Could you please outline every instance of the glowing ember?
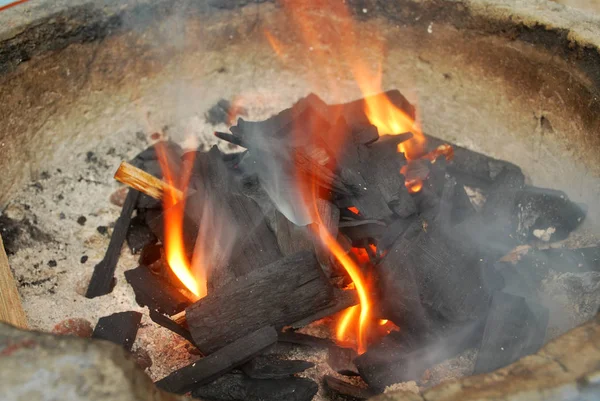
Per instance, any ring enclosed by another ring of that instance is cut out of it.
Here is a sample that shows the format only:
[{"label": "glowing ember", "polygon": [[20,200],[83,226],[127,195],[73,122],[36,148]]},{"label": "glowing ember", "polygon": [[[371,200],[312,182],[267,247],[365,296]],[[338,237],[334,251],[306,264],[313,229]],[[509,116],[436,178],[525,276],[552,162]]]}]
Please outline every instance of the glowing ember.
[{"label": "glowing ember", "polygon": [[[190,262],[187,257],[183,237],[183,220],[184,216],[185,200],[179,202],[175,193],[171,190],[167,190],[163,196],[165,240],[164,246],[167,260],[169,266],[174,273],[190,292],[200,298],[206,296],[207,292],[206,285],[206,279],[203,273],[199,275],[202,277],[195,277],[190,268]],[[159,160],[164,179],[173,188],[183,188],[185,193],[190,175],[192,163],[188,164],[188,168],[184,170],[181,181],[177,182],[174,178],[173,172],[169,164],[167,153],[164,144],[160,143],[156,145],[157,156]]]},{"label": "glowing ember", "polygon": [[349,207],[348,206],[348,210],[349,210],[353,213],[358,215],[360,213],[358,209],[359,208],[357,208],[353,206]]}]

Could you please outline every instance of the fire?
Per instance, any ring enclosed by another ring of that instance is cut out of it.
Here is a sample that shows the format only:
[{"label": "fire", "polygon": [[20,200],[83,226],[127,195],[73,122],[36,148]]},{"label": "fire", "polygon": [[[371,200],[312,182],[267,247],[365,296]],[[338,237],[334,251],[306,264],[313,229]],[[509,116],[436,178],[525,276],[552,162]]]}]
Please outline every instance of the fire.
[{"label": "fire", "polygon": [[[323,243],[345,269],[355,286],[359,299],[359,305],[357,305],[359,311],[357,335],[357,351],[360,355],[366,351],[367,340],[366,339],[371,306],[366,281],[363,276],[361,269],[324,227],[325,227],[318,214],[316,213],[318,236]],[[356,311],[351,313],[347,313],[338,326],[337,333],[337,338],[345,337],[345,333],[351,322],[354,318]]]},{"label": "fire", "polygon": [[170,165],[164,144],[160,143],[155,146],[163,175],[165,181],[170,184],[170,188],[163,194],[164,220],[164,235],[165,241],[164,245],[167,262],[174,273],[186,288],[196,296],[200,298],[204,297],[207,293],[205,276],[200,274],[201,277],[196,277],[192,272],[190,262],[187,257],[183,237],[183,224],[185,204],[185,199],[179,202],[172,188],[183,188],[185,193],[190,176],[192,163],[188,163],[188,168],[185,168],[180,180],[175,180],[175,175]]}]

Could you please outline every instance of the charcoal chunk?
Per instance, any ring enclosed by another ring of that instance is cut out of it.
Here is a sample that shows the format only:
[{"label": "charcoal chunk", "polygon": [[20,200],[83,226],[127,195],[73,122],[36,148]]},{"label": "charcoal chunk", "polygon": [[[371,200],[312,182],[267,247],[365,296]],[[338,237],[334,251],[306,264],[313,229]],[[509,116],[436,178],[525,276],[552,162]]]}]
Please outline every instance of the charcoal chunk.
[{"label": "charcoal chunk", "polygon": [[502,292],[496,292],[493,297],[486,323],[482,341],[477,357],[474,370],[474,374],[486,373],[507,365],[526,355],[534,353],[543,345],[548,319],[548,309],[538,306],[530,307],[530,303],[523,298]]}]

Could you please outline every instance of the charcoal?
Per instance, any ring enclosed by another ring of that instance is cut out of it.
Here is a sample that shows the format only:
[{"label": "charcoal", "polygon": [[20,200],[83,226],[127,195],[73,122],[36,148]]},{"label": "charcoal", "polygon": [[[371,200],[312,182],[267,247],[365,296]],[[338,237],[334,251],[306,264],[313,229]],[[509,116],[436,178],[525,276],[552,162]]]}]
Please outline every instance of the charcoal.
[{"label": "charcoal", "polygon": [[133,288],[138,305],[142,306],[146,306],[151,310],[155,310],[165,314],[172,315],[182,311],[191,304],[190,299],[183,294],[175,287],[167,281],[162,279],[144,266],[140,266],[135,269],[129,270],[125,272],[125,277],[127,281]]},{"label": "charcoal", "polygon": [[138,329],[141,322],[142,314],[134,311],[115,313],[109,316],[103,317],[99,319],[92,335],[93,338],[105,340],[109,341],[121,346],[127,350],[130,351],[136,338]]},{"label": "charcoal", "polygon": [[508,226],[504,229],[511,232],[515,230],[510,226],[511,217],[515,210],[517,195],[524,185],[524,176],[520,171],[504,168],[495,178],[487,193],[487,199],[482,210],[482,214],[486,222],[491,223],[497,223],[505,222]]},{"label": "charcoal", "polygon": [[138,254],[145,246],[153,244],[158,241],[157,237],[153,234],[152,230],[148,227],[143,216],[137,214],[131,221],[127,233],[126,240],[132,254]]},{"label": "charcoal", "polygon": [[299,227],[288,220],[284,215],[277,211],[275,211],[276,215],[276,232],[277,242],[281,251],[284,256],[290,255],[300,251],[313,251],[313,246],[312,235],[308,226]]},{"label": "charcoal", "polygon": [[290,401],[311,401],[318,391],[318,384],[309,379],[294,377],[275,380],[271,379],[260,380],[248,378],[242,374],[234,373],[229,373],[219,378],[213,382],[197,388],[192,391],[192,397],[204,400],[227,401],[279,401],[283,400]]},{"label": "charcoal", "polygon": [[153,322],[163,327],[180,336],[188,341],[194,345],[194,341],[188,329],[177,323],[167,316],[158,311],[153,309],[149,309],[149,316]]},{"label": "charcoal", "polygon": [[482,335],[484,318],[469,323],[447,328],[434,336],[416,336],[406,332],[391,332],[378,343],[371,345],[367,351],[354,360],[361,376],[375,392],[382,392],[387,386],[397,383],[408,381],[419,380],[426,370],[443,361],[479,344]]},{"label": "charcoal", "polygon": [[311,237],[315,254],[320,265],[326,276],[329,277],[333,274],[334,268],[330,251],[323,243],[321,236],[321,230],[326,230],[329,235],[333,237],[338,237],[339,209],[330,202],[322,199],[316,199],[314,207],[315,211],[318,215],[317,220],[309,226],[313,233]]},{"label": "charcoal", "polygon": [[352,130],[352,135],[353,139],[356,144],[367,145],[373,143],[379,139],[379,134],[377,128],[373,125],[365,125],[367,126],[357,127]]},{"label": "charcoal", "polygon": [[316,349],[324,348],[326,349],[334,345],[333,341],[328,338],[323,338],[295,332],[291,331],[283,332],[278,334],[278,342],[311,347],[312,348],[318,348]]},{"label": "charcoal", "polygon": [[210,293],[186,309],[186,317],[189,328],[202,353],[208,354],[252,331],[267,325],[281,328],[312,315],[332,301],[333,290],[318,264],[313,253],[302,252],[287,257],[264,267],[252,271],[236,280],[224,285],[217,291]]},{"label": "charcoal", "polygon": [[[512,163],[492,158],[481,153],[476,152],[457,145],[452,145],[454,152],[453,160],[448,165],[447,172],[456,177],[460,184],[478,188],[487,189],[491,185],[498,174],[504,169],[514,170],[520,172],[520,168]],[[428,147],[432,149],[446,142],[426,134],[428,142]]]},{"label": "charcoal", "polygon": [[157,262],[161,260],[163,253],[163,248],[162,244],[155,243],[145,246],[141,251],[140,256],[138,261],[140,265],[145,266],[150,266]]},{"label": "charcoal", "polygon": [[368,145],[368,150],[370,157],[374,160],[384,159],[390,157],[397,158],[401,162],[405,162],[405,156],[401,153],[398,152],[398,145],[413,138],[413,134],[409,132],[395,135],[390,135],[380,136],[379,140]]},{"label": "charcoal", "polygon": [[586,206],[572,202],[564,192],[554,190],[531,187],[527,187],[516,194],[516,212],[510,217],[516,228],[518,238],[523,242],[535,239],[540,239],[547,242],[563,240],[575,229],[579,226],[586,217]]},{"label": "charcoal", "polygon": [[386,229],[381,236],[377,242],[377,246],[378,252],[381,255],[391,248],[396,241],[405,231],[411,227],[415,227],[415,222],[418,221],[422,228],[423,223],[421,220],[414,216],[408,219],[394,219],[391,223],[387,225]]},{"label": "charcoal", "polygon": [[346,381],[336,378],[332,376],[327,375],[324,377],[325,385],[328,389],[336,395],[344,397],[345,399],[356,400],[366,400],[370,398],[376,394],[369,389],[365,388],[359,387]]},{"label": "charcoal", "polygon": [[341,374],[351,376],[358,375],[357,369],[353,361],[356,358],[357,354],[355,350],[351,348],[347,348],[336,346],[330,346],[328,350],[328,355],[327,362],[330,367],[335,371]]},{"label": "charcoal", "polygon": [[302,372],[315,366],[314,363],[301,360],[293,360],[281,359],[273,355],[260,355],[245,364],[241,366],[242,371],[250,378],[255,379],[280,379],[289,377]]},{"label": "charcoal", "polygon": [[205,357],[193,363],[175,371],[156,383],[159,388],[172,393],[182,394],[211,382],[228,372],[242,365],[263,352],[277,341],[277,332],[271,327],[263,327],[246,335],[227,345],[212,354]]},{"label": "charcoal", "polygon": [[114,284],[114,274],[121,250],[126,237],[127,231],[131,221],[131,217],[140,192],[131,189],[128,193],[120,215],[115,224],[114,228],[107,250],[103,259],[96,265],[86,292],[85,297],[90,298],[105,295],[111,292]]},{"label": "charcoal", "polygon": [[501,292],[496,292],[493,297],[490,310],[488,315],[482,340],[475,364],[474,374],[486,373],[507,365],[526,355],[537,352],[543,344],[548,320],[548,309],[537,306],[533,310],[524,298]]},{"label": "charcoal", "polygon": [[318,311],[305,318],[291,324],[289,326],[294,329],[303,327],[315,321],[332,315],[348,308],[358,303],[358,296],[355,290],[343,290],[335,287],[333,290],[332,300]]},{"label": "charcoal", "polygon": [[424,228],[418,220],[399,238],[380,263],[375,267],[381,299],[386,314],[395,324],[404,329],[414,329],[418,331],[427,331],[431,322],[427,315],[433,314],[452,322],[463,322],[478,318],[484,311],[490,299],[481,276],[482,267],[477,254],[464,254],[450,245],[444,234],[432,227]]},{"label": "charcoal", "polygon": [[[415,109],[405,97],[397,90],[392,90],[370,96],[369,97],[353,101],[348,103],[329,106],[329,111],[333,116],[342,115],[351,127],[363,126],[371,123],[365,112],[367,109],[367,103],[373,104],[377,102],[384,102],[389,101],[397,108],[405,113],[405,114],[414,119],[415,115]],[[394,133],[386,133],[389,134],[400,134],[400,132],[396,132]],[[376,98],[386,98],[381,100]]]},{"label": "charcoal", "polygon": [[340,231],[350,239],[355,246],[365,239],[379,239],[387,232],[388,228],[385,222],[377,220],[353,220],[351,221],[346,221],[340,222],[339,227]]}]

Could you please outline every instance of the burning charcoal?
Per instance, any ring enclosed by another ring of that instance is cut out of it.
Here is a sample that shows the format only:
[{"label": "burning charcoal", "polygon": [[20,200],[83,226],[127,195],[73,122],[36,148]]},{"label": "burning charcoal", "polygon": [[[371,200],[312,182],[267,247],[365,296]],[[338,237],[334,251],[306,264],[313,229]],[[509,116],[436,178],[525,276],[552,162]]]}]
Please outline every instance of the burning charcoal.
[{"label": "burning charcoal", "polygon": [[238,115],[246,115],[247,111],[243,108],[232,104],[226,99],[221,99],[213,106],[209,109],[205,115],[206,120],[209,124],[213,125],[224,124],[230,124],[233,119]]},{"label": "burning charcoal", "polygon": [[448,244],[443,235],[433,227],[429,227],[426,232],[418,220],[400,236],[381,262],[375,268],[377,275],[381,302],[387,317],[404,330],[419,332],[428,332],[432,323],[430,316],[432,314],[452,322],[463,322],[478,318],[484,310],[489,301],[489,296],[483,285],[481,274],[481,266],[476,254],[462,254]]},{"label": "burning charcoal", "polygon": [[289,377],[302,372],[315,366],[314,363],[300,360],[291,360],[281,359],[272,355],[258,356],[247,363],[241,366],[242,371],[250,378],[255,379],[280,379]]},{"label": "burning charcoal", "polygon": [[100,318],[91,337],[109,341],[122,346],[127,350],[130,351],[136,338],[138,329],[141,322],[142,314],[138,312],[131,311],[112,314],[112,315]]},{"label": "burning charcoal", "polygon": [[306,346],[314,348],[328,348],[334,345],[333,341],[328,338],[323,338],[295,332],[291,331],[283,332],[278,334],[278,341],[284,343]]},{"label": "burning charcoal", "polygon": [[369,389],[365,388],[359,387],[346,381],[338,379],[332,376],[326,375],[324,378],[326,387],[335,394],[342,396],[348,399],[355,400],[366,400],[370,398],[376,394]]},{"label": "burning charcoal", "polygon": [[[473,187],[487,189],[492,183],[496,177],[504,168],[520,172],[520,168],[512,163],[492,158],[480,153],[452,144],[454,151],[454,155],[453,159],[448,165],[447,172],[456,177],[459,183]],[[428,141],[429,148],[433,149],[440,145],[444,144],[445,142],[429,135],[425,135]]]},{"label": "burning charcoal", "polygon": [[135,269],[129,270],[124,273],[127,281],[133,288],[138,305],[142,306],[146,306],[151,310],[156,310],[169,315],[172,315],[182,311],[186,307],[190,305],[191,301],[176,288],[167,281],[162,279],[153,273],[145,266],[140,266]]},{"label": "burning charcoal", "polygon": [[330,346],[328,352],[328,357],[327,362],[330,367],[335,371],[341,374],[352,376],[358,375],[357,369],[353,361],[356,358],[357,354],[355,350],[350,348],[345,348],[337,346]]},{"label": "burning charcoal", "polygon": [[350,221],[344,221],[339,223],[339,228],[342,233],[351,239],[353,245],[355,246],[363,240],[374,239],[378,239],[384,235],[387,230],[387,226],[386,223],[378,220],[354,220]]},{"label": "burning charcoal", "polygon": [[482,335],[484,318],[469,323],[448,329],[435,336],[428,336],[426,340],[421,336],[417,336],[404,332],[392,332],[382,339],[379,343],[371,345],[368,350],[354,361],[362,377],[375,392],[382,392],[388,386],[401,382],[417,380],[422,376],[425,370],[468,349],[478,345]]},{"label": "burning charcoal", "polygon": [[516,228],[518,237],[523,241],[528,241],[536,238],[546,242],[563,240],[583,221],[586,215],[586,208],[569,200],[566,194],[561,191],[531,187],[526,187],[516,195],[516,213],[511,216]]},{"label": "burning charcoal", "polygon": [[156,243],[158,240],[146,224],[144,216],[137,215],[131,220],[126,238],[128,246],[133,254],[139,253],[145,246]]},{"label": "burning charcoal", "polygon": [[[186,309],[186,318],[190,331],[201,351],[208,354],[258,328],[268,325],[280,328],[307,317],[329,304],[332,300],[332,289],[312,253],[302,252],[285,258],[264,267],[252,271],[242,277],[223,286],[217,291],[211,293]],[[228,321],[226,325],[219,322]]]},{"label": "burning charcoal", "polygon": [[330,250],[324,246],[318,233],[320,230],[325,229],[331,236],[336,237],[338,236],[338,226],[340,217],[339,209],[330,202],[322,199],[317,199],[315,202],[315,208],[318,215],[318,221],[308,227],[312,229],[313,233],[311,237],[314,249],[318,262],[325,273],[326,277],[331,277],[335,268],[332,262]]},{"label": "burning charcoal", "polygon": [[293,329],[297,329],[306,326],[315,321],[342,311],[358,303],[358,296],[355,290],[344,290],[337,288],[333,288],[333,297],[332,301],[320,310],[310,316],[288,325]]},{"label": "burning charcoal", "polygon": [[211,383],[197,388],[192,391],[192,396],[204,400],[231,401],[237,401],[241,400],[250,401],[311,401],[318,391],[318,385],[314,381],[304,378],[299,378],[295,377],[276,380],[268,379],[264,380],[252,379],[247,377],[242,374],[231,373],[223,376]]},{"label": "burning charcoal", "polygon": [[117,220],[105,255],[102,261],[94,267],[94,271],[86,293],[86,297],[91,298],[108,294],[112,291],[113,285],[114,274],[121,250],[126,237],[127,231],[131,221],[131,216],[140,193],[135,190],[130,190],[128,194],[120,216]]},{"label": "burning charcoal", "polygon": [[227,345],[212,354],[174,372],[157,382],[156,385],[163,390],[174,393],[182,394],[200,386],[211,382],[222,375],[245,363],[263,352],[277,342],[277,332],[271,327],[264,327],[246,335]]},{"label": "burning charcoal", "polygon": [[363,127],[357,127],[352,131],[352,135],[353,139],[356,144],[367,145],[373,143],[379,139],[379,134],[377,128],[373,125],[367,125]]},{"label": "burning charcoal", "polygon": [[526,355],[536,352],[543,345],[548,319],[548,310],[539,306],[532,310],[524,298],[500,292],[496,292],[493,297],[491,307],[488,315],[483,337],[476,360],[474,374],[486,373],[507,365]]}]

